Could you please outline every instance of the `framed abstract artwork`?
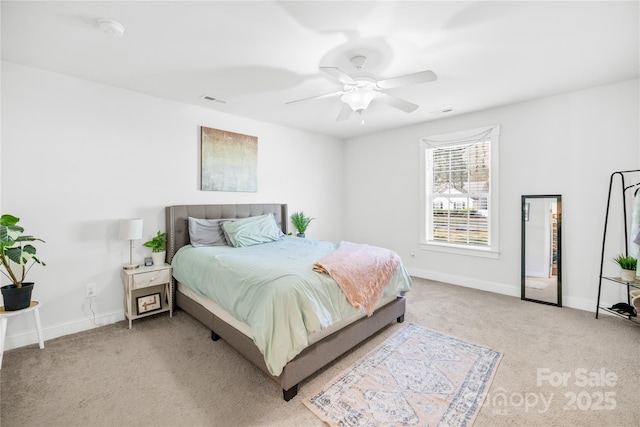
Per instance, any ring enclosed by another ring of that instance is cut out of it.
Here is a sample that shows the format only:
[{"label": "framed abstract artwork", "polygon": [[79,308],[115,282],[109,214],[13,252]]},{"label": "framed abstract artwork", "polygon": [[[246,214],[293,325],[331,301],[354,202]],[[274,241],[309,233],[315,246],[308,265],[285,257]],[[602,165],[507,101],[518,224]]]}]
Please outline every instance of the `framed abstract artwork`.
[{"label": "framed abstract artwork", "polygon": [[257,192],[257,137],[240,134],[212,128],[201,127],[201,190],[208,191],[251,192]]}]

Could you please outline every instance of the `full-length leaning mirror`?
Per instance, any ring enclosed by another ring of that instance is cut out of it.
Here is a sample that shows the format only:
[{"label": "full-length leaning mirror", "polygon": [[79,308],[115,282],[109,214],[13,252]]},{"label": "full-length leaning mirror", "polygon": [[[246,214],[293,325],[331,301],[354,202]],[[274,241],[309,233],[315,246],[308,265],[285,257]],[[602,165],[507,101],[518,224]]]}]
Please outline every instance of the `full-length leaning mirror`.
[{"label": "full-length leaning mirror", "polygon": [[522,238],[521,261],[521,299],[551,305],[562,306],[561,255],[561,220],[562,216],[561,195],[523,195],[521,199],[522,203],[522,223],[521,234]]}]

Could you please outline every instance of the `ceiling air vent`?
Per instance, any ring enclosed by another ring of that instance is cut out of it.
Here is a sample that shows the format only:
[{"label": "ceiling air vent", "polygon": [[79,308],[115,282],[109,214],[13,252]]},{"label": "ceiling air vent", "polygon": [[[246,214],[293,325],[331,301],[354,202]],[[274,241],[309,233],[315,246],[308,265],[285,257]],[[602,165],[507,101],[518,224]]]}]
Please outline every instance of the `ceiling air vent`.
[{"label": "ceiling air vent", "polygon": [[221,103],[226,103],[226,101],[219,98],[214,97],[212,96],[204,95],[200,98],[209,101]]}]

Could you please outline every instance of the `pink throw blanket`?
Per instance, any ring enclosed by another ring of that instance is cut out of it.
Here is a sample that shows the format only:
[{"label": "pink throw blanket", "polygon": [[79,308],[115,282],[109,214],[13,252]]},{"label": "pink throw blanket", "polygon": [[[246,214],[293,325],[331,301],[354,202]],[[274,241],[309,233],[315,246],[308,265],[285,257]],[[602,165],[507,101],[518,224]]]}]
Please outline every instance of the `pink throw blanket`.
[{"label": "pink throw blanket", "polygon": [[337,282],[351,304],[356,308],[365,307],[368,317],[372,315],[374,307],[380,298],[385,287],[400,264],[400,258],[396,253],[387,249],[361,244],[342,241],[336,250],[314,264],[313,270],[320,273],[328,274]]}]

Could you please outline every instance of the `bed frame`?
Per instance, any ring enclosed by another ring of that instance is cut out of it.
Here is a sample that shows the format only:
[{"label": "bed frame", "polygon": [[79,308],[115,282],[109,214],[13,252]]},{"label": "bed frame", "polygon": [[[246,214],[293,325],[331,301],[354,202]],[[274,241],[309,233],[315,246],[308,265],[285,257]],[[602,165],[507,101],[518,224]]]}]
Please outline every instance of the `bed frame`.
[{"label": "bed frame", "polygon": [[[242,355],[262,370],[282,388],[284,400],[288,401],[297,394],[299,383],[343,354],[379,331],[394,321],[404,322],[405,306],[405,297],[398,297],[391,302],[377,309],[371,317],[365,317],[340,329],[306,348],[286,365],[279,376],[274,376],[269,373],[262,354],[251,339],[216,316],[200,304],[178,291],[175,280],[172,286],[174,304],[191,315],[211,330],[211,337],[215,341],[221,338],[234,348]],[[284,233],[288,234],[288,210],[286,204],[227,204],[223,205],[178,205],[166,207],[167,255],[166,261],[170,263],[177,250],[183,246],[189,244],[188,217],[209,219],[230,218],[242,218],[270,213],[274,214],[276,221]]]}]

